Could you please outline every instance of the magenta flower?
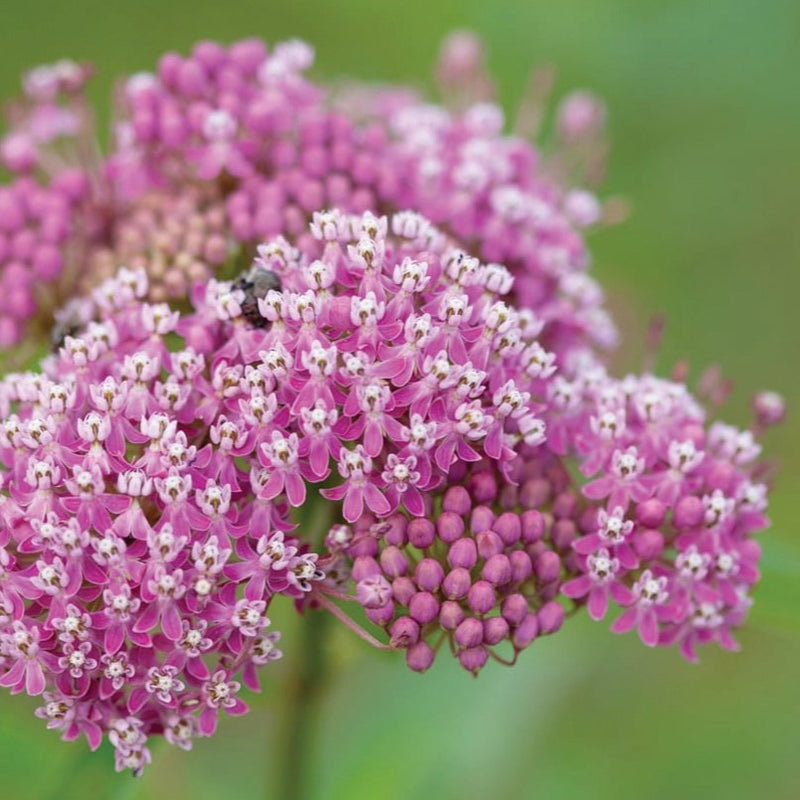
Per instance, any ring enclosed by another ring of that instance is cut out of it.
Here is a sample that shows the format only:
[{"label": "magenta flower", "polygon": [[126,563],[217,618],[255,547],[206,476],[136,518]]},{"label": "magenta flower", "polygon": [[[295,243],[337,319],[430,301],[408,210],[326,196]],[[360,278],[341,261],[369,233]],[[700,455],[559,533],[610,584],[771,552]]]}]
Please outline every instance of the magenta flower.
[{"label": "magenta flower", "polygon": [[287,437],[282,435],[280,431],[273,430],[270,441],[261,445],[262,464],[271,474],[265,486],[261,491],[261,495],[264,499],[271,500],[284,491],[291,505],[298,506],[302,505],[306,496],[306,486],[300,473],[299,452],[299,440],[296,433],[292,433]]},{"label": "magenta flower", "polygon": [[626,598],[627,596],[620,593],[617,574],[620,570],[620,563],[617,558],[611,557],[607,549],[602,548],[595,554],[589,555],[586,562],[587,573],[564,584],[562,591],[565,595],[574,599],[588,596],[587,606],[590,616],[596,620],[602,619],[607,611],[609,594]]},{"label": "magenta flower", "polygon": [[669,617],[664,606],[668,598],[667,585],[668,581],[666,575],[656,578],[650,570],[645,570],[633,586],[629,598],[621,597],[620,601],[621,605],[630,606],[615,621],[612,626],[613,632],[624,633],[636,627],[643,644],[652,647],[658,644],[658,621],[669,622]]},{"label": "magenta flower", "polygon": [[241,699],[236,696],[241,686],[240,682],[227,680],[228,676],[224,670],[219,670],[203,685],[202,692],[205,702],[205,707],[199,717],[199,731],[206,736],[213,735],[216,729],[219,709],[223,709],[227,714],[240,715],[248,712],[248,707]]},{"label": "magenta flower", "polygon": [[8,631],[2,633],[1,639],[5,660],[4,667],[6,671],[0,678],[0,685],[10,688],[12,694],[23,691],[32,696],[43,694],[46,684],[45,669],[51,672],[59,671],[63,669],[56,657],[40,647],[41,635],[40,627],[27,627],[21,620],[14,620]]},{"label": "magenta flower", "polygon": [[609,474],[588,483],[583,489],[584,494],[591,499],[609,498],[608,502],[611,507],[626,509],[631,500],[639,502],[648,498],[651,493],[640,480],[644,467],[644,459],[638,457],[637,448],[632,446],[625,451],[615,450],[612,455]]},{"label": "magenta flower", "polygon": [[372,475],[373,467],[372,459],[367,455],[362,445],[357,445],[353,451],[343,450],[339,460],[338,471],[345,482],[338,487],[323,490],[323,495],[331,500],[343,500],[343,514],[345,519],[352,522],[359,518],[363,512],[365,503],[372,510],[382,515],[389,511],[390,504],[379,490]]}]

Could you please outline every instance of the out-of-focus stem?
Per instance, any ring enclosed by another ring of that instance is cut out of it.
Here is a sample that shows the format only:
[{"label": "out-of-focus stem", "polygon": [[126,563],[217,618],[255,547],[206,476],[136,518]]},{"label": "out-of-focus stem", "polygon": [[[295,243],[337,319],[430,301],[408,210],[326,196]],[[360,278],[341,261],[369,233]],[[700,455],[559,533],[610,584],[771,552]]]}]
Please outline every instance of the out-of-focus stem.
[{"label": "out-of-focus stem", "polygon": [[[288,671],[282,715],[280,720],[278,744],[280,754],[277,788],[273,774],[268,777],[265,799],[304,800],[309,796],[309,779],[314,773],[315,767],[311,760],[313,756],[313,735],[320,696],[326,684],[325,638],[330,624],[330,615],[324,611],[307,609],[303,615],[297,630],[297,647],[292,654],[292,669]],[[298,511],[299,535],[315,549],[320,547],[332,523],[336,505],[317,496]]]},{"label": "out-of-focus stem", "polygon": [[282,753],[279,769],[279,780],[277,793],[274,780],[269,779],[265,800],[306,800],[309,796],[309,780],[316,770],[311,760],[313,756],[313,731],[315,726],[319,699],[326,682],[326,669],[324,640],[331,620],[326,613],[318,611],[307,611],[298,630],[300,649],[293,660],[294,668],[288,675],[279,743]]}]

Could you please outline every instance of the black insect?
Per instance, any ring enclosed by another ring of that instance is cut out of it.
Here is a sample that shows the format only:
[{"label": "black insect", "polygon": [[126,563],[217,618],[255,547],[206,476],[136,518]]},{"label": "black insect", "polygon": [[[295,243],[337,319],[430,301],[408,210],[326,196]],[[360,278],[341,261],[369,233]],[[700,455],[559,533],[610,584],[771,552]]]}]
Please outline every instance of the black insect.
[{"label": "black insect", "polygon": [[56,312],[53,326],[50,333],[50,339],[53,352],[57,352],[64,346],[67,337],[76,337],[82,330],[86,324],[86,320],[82,318],[79,307],[75,304],[68,304]]},{"label": "black insect", "polygon": [[255,263],[247,270],[241,273],[233,283],[232,288],[244,291],[245,298],[241,304],[242,314],[254,328],[262,328],[267,326],[268,322],[261,314],[258,307],[258,300],[266,297],[270,290],[282,291],[282,285],[279,275]]}]

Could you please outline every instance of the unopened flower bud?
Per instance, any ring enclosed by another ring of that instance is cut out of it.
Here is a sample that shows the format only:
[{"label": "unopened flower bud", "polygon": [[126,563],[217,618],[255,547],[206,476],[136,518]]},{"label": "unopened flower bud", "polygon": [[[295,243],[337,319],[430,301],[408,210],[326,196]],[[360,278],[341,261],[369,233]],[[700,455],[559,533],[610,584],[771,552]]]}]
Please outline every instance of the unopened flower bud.
[{"label": "unopened flower bud", "polygon": [[529,578],[533,571],[533,565],[530,556],[524,550],[514,550],[509,556],[512,573],[511,579],[514,584],[522,584]]},{"label": "unopened flower bud", "polygon": [[567,551],[577,536],[577,529],[573,519],[558,519],[553,524],[551,535],[552,541],[556,548],[563,551]]},{"label": "unopened flower bud", "polygon": [[[545,607],[537,614],[527,613],[514,630],[512,637],[512,642],[515,648],[519,650],[523,649],[529,645],[538,635],[540,631],[540,617]],[[545,630],[543,626],[540,632],[545,633],[555,632],[561,625],[559,621],[558,625],[551,630]],[[552,624],[556,621],[555,616],[548,614],[548,622]]]},{"label": "unopened flower bud", "polygon": [[468,604],[474,613],[479,614],[485,614],[492,610],[496,603],[496,594],[491,584],[488,581],[480,580],[471,586],[467,595]]},{"label": "unopened flower bud", "polygon": [[663,522],[667,509],[666,505],[656,498],[651,498],[638,504],[636,508],[636,517],[639,523],[648,528],[658,528]]},{"label": "unopened flower bud", "polygon": [[461,622],[456,629],[454,638],[456,642],[460,647],[467,648],[474,647],[482,643],[483,639],[483,626],[481,621],[474,617],[468,617]]},{"label": "unopened flower bud", "polygon": [[765,391],[755,395],[752,404],[758,423],[764,426],[770,426],[780,424],[784,419],[786,411],[786,404],[784,398],[775,392]]},{"label": "unopened flower bud", "polygon": [[491,528],[495,518],[494,514],[490,508],[486,506],[477,506],[472,511],[470,519],[470,529],[473,535],[476,535]]},{"label": "unopened flower bud", "polygon": [[503,618],[507,620],[511,625],[518,626],[528,614],[528,603],[524,596],[520,594],[512,594],[505,598],[501,607],[501,611]]},{"label": "unopened flower bud", "polygon": [[482,578],[495,586],[502,586],[506,584],[511,580],[512,574],[511,564],[508,557],[503,553],[498,553],[488,558],[485,563],[482,570]]},{"label": "unopened flower bud", "polygon": [[575,142],[590,139],[598,135],[602,129],[605,121],[605,110],[601,101],[594,95],[586,91],[575,91],[564,98],[557,112],[557,126],[559,134],[565,142]]},{"label": "unopened flower bud", "polygon": [[458,658],[462,666],[467,670],[475,674],[484,667],[488,659],[488,650],[482,645],[458,652]]},{"label": "unopened flower bud", "polygon": [[535,478],[525,481],[520,490],[519,502],[522,507],[526,509],[535,509],[544,505],[550,498],[552,491],[549,481],[543,478]]},{"label": "unopened flower bud", "polygon": [[354,581],[358,582],[369,577],[377,576],[381,575],[381,568],[376,560],[371,556],[358,556],[354,561],[351,575]]},{"label": "unopened flower bud", "polygon": [[396,546],[390,545],[380,553],[380,565],[385,575],[391,578],[396,578],[405,575],[408,569],[408,559],[404,553]]},{"label": "unopened flower bud", "polygon": [[514,545],[521,537],[522,528],[520,516],[515,513],[507,512],[500,515],[493,523],[492,528],[500,537],[505,545],[509,547]]},{"label": "unopened flower bud", "polygon": [[460,603],[452,600],[447,600],[442,603],[439,618],[439,622],[443,629],[450,631],[454,631],[462,621],[465,615]]},{"label": "unopened flower bud", "polygon": [[676,527],[680,529],[685,529],[694,527],[700,524],[703,519],[705,513],[703,504],[700,498],[692,495],[687,495],[679,500],[675,508],[673,515],[673,521]]},{"label": "unopened flower bud", "polygon": [[460,539],[464,532],[464,523],[463,518],[454,512],[444,511],[437,520],[436,525],[437,531],[440,539],[448,544]]},{"label": "unopened flower bud", "polygon": [[487,472],[479,472],[472,476],[469,487],[470,493],[476,502],[489,504],[493,502],[497,496],[497,483],[493,475]]},{"label": "unopened flower bud", "polygon": [[503,552],[503,543],[499,536],[492,530],[484,530],[476,536],[476,542],[479,555],[483,559],[488,559],[492,556]]},{"label": "unopened flower bud", "polygon": [[435,539],[435,526],[429,519],[415,518],[409,523],[407,531],[409,542],[415,547],[422,550],[426,549],[432,545]]},{"label": "unopened flower bud", "polygon": [[390,545],[398,547],[402,547],[407,543],[408,539],[407,535],[408,521],[404,515],[398,513],[391,516],[387,521],[389,527],[384,536],[385,541]]},{"label": "unopened flower bud", "polygon": [[434,650],[425,641],[420,640],[408,648],[406,652],[406,658],[408,666],[413,670],[419,672],[423,672],[430,668],[433,663],[435,656]]},{"label": "unopened flower bud", "polygon": [[527,543],[533,543],[539,540],[544,536],[545,530],[545,520],[541,512],[534,510],[526,510],[521,516],[521,532],[523,541]]},{"label": "unopened flower bud", "polygon": [[574,517],[578,506],[578,499],[576,495],[570,492],[561,492],[554,500],[552,506],[552,512],[556,519],[570,518]]},{"label": "unopened flower bud", "polygon": [[365,608],[366,617],[374,624],[384,626],[388,624],[393,619],[395,612],[395,605],[391,600],[382,606],[377,608]]},{"label": "unopened flower bud", "polygon": [[434,620],[437,616],[439,612],[439,603],[431,592],[421,591],[415,593],[410,599],[408,603],[409,615],[421,625],[424,625]]},{"label": "unopened flower bud", "polygon": [[472,506],[472,502],[467,489],[462,486],[451,486],[446,492],[443,499],[442,507],[445,512],[452,512],[462,517],[469,513]]},{"label": "unopened flower bud", "polygon": [[455,567],[446,575],[442,585],[442,590],[445,596],[452,600],[459,600],[466,596],[471,586],[471,578],[468,569],[459,567]]},{"label": "unopened flower bud", "polygon": [[729,462],[717,461],[706,474],[706,483],[709,488],[713,490],[719,490],[724,493],[728,493],[737,475],[736,467]]},{"label": "unopened flower bud", "polygon": [[551,601],[542,606],[537,613],[538,625],[539,632],[546,635],[557,632],[562,626],[565,616],[564,608],[557,602]]},{"label": "unopened flower bud", "polygon": [[549,550],[545,550],[536,557],[534,564],[534,569],[538,579],[543,583],[551,583],[559,579],[561,572],[561,560],[556,552]]},{"label": "unopened flower bud", "polygon": [[635,534],[633,538],[634,549],[638,557],[644,561],[654,560],[659,558],[664,548],[664,537],[659,531],[651,529],[646,529]]},{"label": "unopened flower bud", "polygon": [[496,616],[483,620],[483,639],[484,643],[491,646],[498,644],[508,636],[509,630],[509,623],[501,616]]},{"label": "unopened flower bud", "polygon": [[419,637],[419,624],[414,620],[407,616],[397,618],[390,628],[390,646],[394,648],[404,648],[409,647],[417,642]]},{"label": "unopened flower bud", "polygon": [[417,591],[417,587],[412,579],[408,577],[398,577],[393,580],[392,585],[392,593],[395,600],[399,605],[407,606],[410,599]]},{"label": "unopened flower bud", "polygon": [[436,592],[439,588],[444,578],[444,570],[441,564],[433,558],[425,558],[418,563],[415,570],[415,580],[420,589],[429,592]]},{"label": "unopened flower bud", "polygon": [[460,567],[469,570],[477,563],[478,556],[477,549],[474,539],[462,538],[452,544],[449,549],[447,558],[449,565],[453,568]]}]

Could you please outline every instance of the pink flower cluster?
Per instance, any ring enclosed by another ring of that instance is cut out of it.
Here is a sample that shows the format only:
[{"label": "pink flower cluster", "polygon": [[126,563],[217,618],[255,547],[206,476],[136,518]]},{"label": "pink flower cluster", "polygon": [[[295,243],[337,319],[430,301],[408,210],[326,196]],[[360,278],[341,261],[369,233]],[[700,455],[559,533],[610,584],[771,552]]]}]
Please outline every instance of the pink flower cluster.
[{"label": "pink flower cluster", "polygon": [[[764,467],[753,462],[761,450],[752,433],[716,422],[706,431],[703,411],[682,385],[646,376],[614,380],[597,364],[585,359],[548,381],[546,403],[538,410],[547,430],[547,441],[536,448],[518,447],[510,469],[501,475],[492,464],[453,465],[443,493],[433,492],[433,513],[425,520],[407,522],[404,517],[366,514],[351,528],[336,528],[328,539],[329,548],[350,558],[357,597],[371,621],[386,628],[392,647],[407,647],[410,667],[425,670],[444,640],[466,668],[476,673],[490,658],[505,660],[495,647],[510,638],[510,660],[541,631],[551,632],[562,624],[563,608],[553,601],[559,593],[587,607],[594,620],[604,618],[612,601],[622,610],[611,629],[621,633],[636,627],[646,646],[678,644],[685,657],[695,661],[695,645],[716,641],[729,650],[737,647],[730,631],[744,620],[751,603],[750,590],[758,578],[759,545],[751,535],[766,527],[766,485],[758,481]],[[565,468],[574,456],[588,481],[575,480]],[[769,397],[760,403],[772,423],[779,417]],[[510,617],[506,607],[512,597],[516,604]],[[514,625],[527,625],[521,637]],[[481,639],[475,619],[484,627]]]},{"label": "pink flower cluster", "polygon": [[144,272],[122,271],[85,302],[87,317],[95,317],[43,363],[43,373],[11,374],[0,385],[0,685],[46,698],[38,714],[70,740],[84,733],[94,749],[105,732],[116,749],[118,766],[139,771],[148,760],[147,737],[161,733],[171,742],[188,750],[193,736],[213,734],[219,711],[240,714],[248,708],[238,696],[241,683],[258,690],[257,667],[279,656],[266,614],[272,596],[281,593],[299,602],[323,576],[314,553],[292,535],[283,496],[263,491],[275,470],[247,458],[259,448],[257,431],[248,432],[243,417],[270,407],[258,386],[246,387],[241,368],[228,367],[209,349],[172,347],[179,315],[164,305],[143,303],[148,284]]},{"label": "pink flower cluster", "polygon": [[[466,669],[476,674],[490,658],[510,664],[537,636],[558,631],[565,617],[563,594],[602,619],[611,598],[624,609],[613,629],[638,628],[646,645],[677,643],[693,659],[695,644],[715,640],[732,647],[731,629],[745,617],[760,551],[750,535],[764,526],[765,490],[749,466],[760,450],[752,434],[718,424],[705,431],[703,412],[683,386],[648,376],[613,380],[588,352],[567,354],[562,364],[536,340],[544,325],[533,313],[503,301],[515,279],[504,267],[474,259],[418,213],[348,215],[334,210],[314,213],[302,251],[281,236],[259,247],[254,265],[235,280],[197,285],[190,315],[146,302],[146,274],[124,270],[75,305],[84,323],[44,365],[44,375],[10,375],[0,386],[0,455],[5,466],[1,504],[2,685],[50,697],[42,713],[70,738],[85,730],[94,746],[105,729],[117,748],[119,764],[139,769],[147,760],[146,737],[157,732],[186,747],[192,734],[213,733],[218,708],[240,711],[238,671],[248,686],[257,686],[254,666],[274,656],[274,636],[263,635],[269,598],[279,592],[327,609],[372,641],[335,601],[354,600],[389,635],[386,647],[404,649],[411,669],[426,670],[444,641]],[[317,565],[321,543],[291,537],[290,508],[308,503],[310,486],[325,483],[319,494],[342,511]],[[780,417],[776,399],[762,395],[757,404],[764,423]],[[589,482],[576,481],[567,468],[573,455]]]},{"label": "pink flower cluster", "polygon": [[[510,290],[514,278],[499,264],[483,264],[460,249],[418,213],[400,212],[389,219],[369,213],[349,216],[336,210],[314,213],[308,250],[300,251],[281,237],[261,246],[245,290],[237,283],[211,281],[195,296],[196,313],[177,323],[189,346],[215,352],[221,381],[237,379],[258,390],[253,399],[240,401],[239,417],[229,418],[272,474],[262,492],[269,500],[285,491],[292,507],[304,504],[307,485],[327,481],[335,465],[335,483],[322,490],[323,497],[341,502],[344,520],[355,523],[366,509],[383,517],[402,505],[415,517],[429,512],[432,492],[443,485],[454,462],[490,461],[503,474],[521,442],[534,447],[545,439],[544,425],[537,416],[537,398],[544,399],[555,359],[535,339],[543,326],[531,312],[519,312],[500,298]],[[259,290],[259,272],[282,287]],[[211,417],[203,404],[195,412]]]},{"label": "pink flower cluster", "polygon": [[[579,230],[600,221],[603,211],[594,196],[583,190],[569,191],[561,162],[576,163],[569,150],[590,151],[602,135],[602,107],[587,95],[571,95],[558,113],[561,154],[546,160],[526,138],[503,134],[503,113],[474,84],[486,84],[479,44],[471,39],[472,57],[466,58],[465,41],[446,44],[441,69],[446,93],[464,107],[452,112],[428,104],[406,91],[324,90],[303,77],[314,57],[310,46],[294,40],[269,49],[259,40],[244,40],[228,47],[201,41],[188,57],[165,54],[155,74],[141,73],[126,80],[118,93],[114,143],[107,156],[99,157],[92,115],[83,91],[90,71],[69,61],[35,69],[25,77],[23,99],[11,108],[10,129],[0,148],[5,167],[22,176],[40,175],[46,191],[59,196],[64,185],[70,190],[69,239],[58,239],[60,259],[48,258],[48,275],[37,269],[36,281],[50,281],[58,275],[67,286],[97,284],[123,263],[145,263],[154,301],[181,297],[196,280],[206,279],[225,261],[245,267],[256,244],[281,234],[291,239],[304,233],[314,211],[330,206],[357,213],[372,209],[420,211],[469,250],[489,261],[502,261],[517,278],[512,300],[535,310],[547,327],[543,334],[547,346],[560,351],[589,342],[607,346],[616,338],[598,286],[585,273],[589,258]],[[19,304],[19,318],[6,338],[20,338],[33,305]]]},{"label": "pink flower cluster", "polygon": [[646,376],[615,380],[596,374],[591,382],[567,381],[555,387],[561,408],[551,426],[550,445],[560,451],[562,439],[577,456],[582,474],[595,477],[582,487],[582,494],[594,504],[581,520],[584,535],[572,542],[582,574],[563,585],[564,595],[586,600],[591,618],[602,619],[608,611],[609,599],[625,609],[611,627],[618,633],[636,628],[646,645],[678,643],[685,657],[695,661],[695,645],[717,640],[726,649],[736,648],[730,630],[742,622],[751,604],[750,591],[757,578],[760,547],[751,535],[766,527],[766,486],[758,480],[764,468],[754,462],[761,450],[752,433],[716,422],[706,430],[703,411],[682,385]]},{"label": "pink flower cluster", "polygon": [[[580,605],[602,620],[615,605],[613,631],[637,630],[646,646],[675,644],[691,660],[699,643],[735,647],[732,631],[746,616],[761,550],[752,535],[766,526],[766,490],[755,434],[784,416],[782,398],[766,392],[756,397],[754,433],[712,423],[684,385],[647,375],[615,379],[597,355],[616,337],[580,232],[607,214],[589,192],[569,189],[568,165],[585,156],[586,173],[596,172],[605,112],[591,96],[576,92],[558,110],[555,128],[563,149],[546,159],[523,137],[505,134],[476,39],[460,34],[447,42],[437,73],[455,110],[427,104],[407,91],[358,88],[326,93],[303,77],[314,55],[304,43],[199,43],[187,58],[167,53],[154,74],[136,74],[121,86],[112,152],[99,158],[85,95],[88,69],[67,61],[29,73],[0,155],[16,182],[0,191],[0,345],[18,341],[36,308],[35,285],[81,290],[57,316],[54,351],[35,373],[13,373],[0,380],[0,685],[46,699],[38,714],[70,740],[84,733],[94,749],[106,734],[117,752],[117,766],[139,772],[149,760],[147,737],[161,735],[181,747],[214,732],[219,711],[242,714],[241,684],[258,689],[257,667],[279,656],[266,614],[274,595],[287,595],[301,609],[327,610],[379,648],[404,650],[410,668],[424,672],[444,646],[474,675],[491,659],[510,664],[538,637],[555,632]],[[540,75],[520,113],[522,130],[535,130],[548,80]],[[328,535],[296,526],[299,507],[316,503]],[[367,632],[345,611],[347,602],[362,607],[377,633]]]},{"label": "pink flower cluster", "polygon": [[[534,339],[541,327],[533,315],[516,311],[501,299],[513,280],[505,269],[468,256],[419,215],[401,212],[390,220],[367,213],[353,218],[332,210],[313,215],[311,253],[302,253],[281,239],[265,244],[247,278],[225,283],[212,280],[195,294],[196,312],[183,316],[163,304],[148,304],[146,273],[123,270],[81,303],[83,324],[44,365],[44,374],[9,375],[0,386],[2,489],[2,685],[54,698],[44,710],[69,738],[84,730],[94,747],[102,731],[139,719],[134,740],[118,747],[120,764],[135,766],[146,761],[145,736],[170,728],[179,716],[184,736],[212,733],[219,705],[212,701],[221,681],[232,696],[225,706],[236,712],[237,671],[249,686],[257,686],[253,667],[272,654],[264,613],[274,592],[300,598],[323,578],[316,559],[289,537],[288,507],[306,503],[307,485],[328,481],[321,495],[340,503],[344,520],[355,523],[366,510],[382,518],[399,510],[418,517],[430,512],[437,490],[443,490],[454,465],[483,461],[505,476],[519,446],[534,448],[544,440],[544,428],[536,413],[553,371],[553,358]],[[264,290],[258,273],[282,288]]]}]

